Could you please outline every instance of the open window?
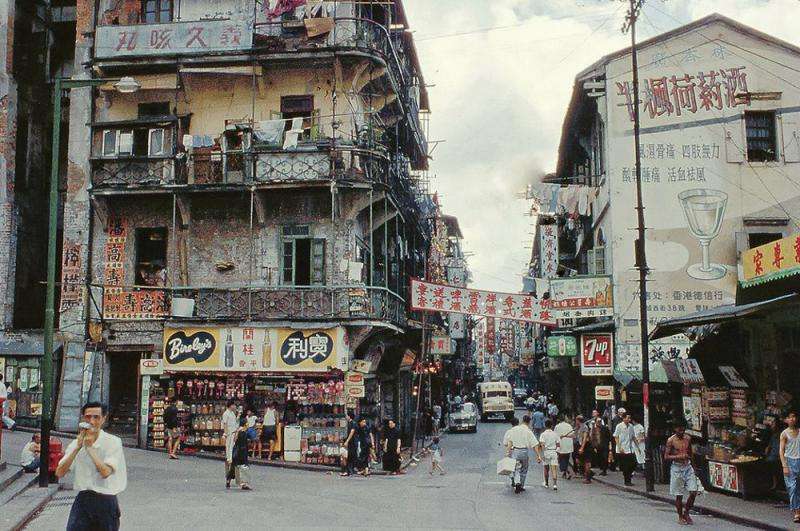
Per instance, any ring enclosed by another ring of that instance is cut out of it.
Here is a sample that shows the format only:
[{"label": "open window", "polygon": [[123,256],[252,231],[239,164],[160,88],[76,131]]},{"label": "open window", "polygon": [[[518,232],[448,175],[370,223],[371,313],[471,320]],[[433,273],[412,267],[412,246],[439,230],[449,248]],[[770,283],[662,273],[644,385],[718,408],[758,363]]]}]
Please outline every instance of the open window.
[{"label": "open window", "polygon": [[146,286],[165,286],[167,275],[166,265],[167,261],[167,228],[142,228],[136,229],[136,271],[135,284]]},{"label": "open window", "polygon": [[101,134],[101,156],[105,158],[140,157],[158,157],[168,155],[168,145],[170,141],[165,128],[136,127],[131,129],[111,129],[103,130]]},{"label": "open window", "polygon": [[283,227],[282,250],[282,283],[286,285],[303,286],[325,285],[325,240],[310,237],[310,231],[308,226],[294,225]]},{"label": "open window", "polygon": [[290,130],[292,126],[292,122],[294,118],[302,118],[302,127],[303,133],[300,135],[299,140],[312,140],[318,138],[319,118],[319,111],[314,109],[314,100],[312,95],[304,95],[302,96],[285,96],[281,97],[281,118],[285,120],[284,129],[286,131]]},{"label": "open window", "polygon": [[747,111],[745,114],[746,140],[747,146],[747,160],[751,162],[763,162],[778,161],[776,126],[776,116],[774,111]]}]

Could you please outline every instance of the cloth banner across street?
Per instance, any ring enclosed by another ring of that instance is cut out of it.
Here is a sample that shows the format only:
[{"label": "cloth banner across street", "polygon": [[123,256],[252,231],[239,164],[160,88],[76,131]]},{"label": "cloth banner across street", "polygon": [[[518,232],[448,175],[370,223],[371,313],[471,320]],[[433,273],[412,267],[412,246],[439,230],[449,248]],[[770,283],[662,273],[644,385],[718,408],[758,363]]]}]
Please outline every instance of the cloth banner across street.
[{"label": "cloth banner across street", "polygon": [[546,302],[528,295],[493,292],[432,283],[414,279],[411,283],[411,307],[415,310],[466,314],[477,316],[495,317],[503,319],[526,321],[555,326],[556,320]]}]

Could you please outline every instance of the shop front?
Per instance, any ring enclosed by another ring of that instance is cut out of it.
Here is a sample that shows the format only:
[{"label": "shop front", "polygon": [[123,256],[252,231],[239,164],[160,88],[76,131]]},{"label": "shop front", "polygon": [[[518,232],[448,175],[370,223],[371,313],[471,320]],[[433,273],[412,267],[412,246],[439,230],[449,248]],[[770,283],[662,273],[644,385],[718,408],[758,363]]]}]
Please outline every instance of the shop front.
[{"label": "shop front", "polygon": [[[155,449],[164,449],[166,442],[163,412],[168,400],[174,399],[178,408],[184,452],[225,452],[221,416],[229,400],[236,400],[245,415],[250,411],[257,416],[256,432],[259,439],[263,431],[263,415],[268,405],[275,404],[277,411],[276,440],[273,447],[279,457],[287,461],[337,466],[340,446],[346,436],[347,372],[349,365],[349,350],[344,327],[319,329],[271,328],[261,326],[223,327],[187,326],[168,326],[164,331],[163,360],[142,360],[141,376],[142,380],[140,445]],[[266,456],[269,442],[265,440],[261,447]],[[251,447],[255,451],[258,443],[254,440]]]},{"label": "shop front", "polygon": [[0,373],[4,375],[2,385],[10,384],[12,389],[8,397],[8,407],[9,415],[21,426],[38,427],[41,411],[41,401],[40,356],[1,356],[0,361]]}]

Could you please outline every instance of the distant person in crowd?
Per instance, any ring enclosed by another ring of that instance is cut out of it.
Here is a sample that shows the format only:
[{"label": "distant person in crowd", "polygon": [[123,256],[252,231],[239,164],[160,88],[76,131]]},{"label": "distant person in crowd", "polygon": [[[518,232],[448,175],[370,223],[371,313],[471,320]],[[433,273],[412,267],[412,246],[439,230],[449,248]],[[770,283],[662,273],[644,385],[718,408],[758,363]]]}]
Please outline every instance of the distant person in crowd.
[{"label": "distant person in crowd", "polygon": [[574,422],[573,441],[574,446],[573,457],[573,474],[583,476],[586,480],[584,457],[582,450],[582,446],[588,437],[588,428],[584,420],[583,415],[577,415]]},{"label": "distant person in crowd", "polygon": [[555,402],[550,402],[547,407],[547,415],[551,421],[554,426],[556,424],[559,411],[559,409]]},{"label": "distant person in crowd", "polygon": [[558,455],[558,463],[561,477],[568,480],[573,477],[569,470],[570,458],[574,451],[574,441],[575,429],[568,421],[570,416],[564,415],[561,422],[554,427],[554,432],[559,436]]},{"label": "distant person in crowd", "polygon": [[88,402],[81,409],[82,417],[78,437],[70,442],[63,457],[56,468],[56,477],[61,478],[74,468],[73,490],[78,492],[71,509],[66,527],[67,531],[92,530],[104,530],[115,531],[119,529],[121,515],[117,496],[127,487],[127,470],[121,439],[102,430],[108,415],[108,407],[97,402]]},{"label": "distant person in crowd", "polygon": [[[627,412],[625,408],[621,407],[617,409],[615,414],[611,414],[615,411],[612,406],[607,412],[606,418],[610,418],[607,423],[612,434],[616,431],[617,426],[621,423],[623,418]],[[617,468],[616,456],[618,453],[616,449],[616,441],[612,436],[611,443],[611,452],[609,462],[609,468],[615,471]]]},{"label": "distant person in crowd", "polygon": [[378,421],[368,422],[370,431],[371,443],[371,463],[376,466],[381,462],[383,453],[383,445],[378,443],[383,440],[382,430],[383,431],[382,427]]},{"label": "distant person in crowd", "polygon": [[434,436],[430,445],[429,450],[431,453],[431,466],[429,471],[429,475],[433,475],[434,471],[438,470],[441,475],[445,475],[445,471],[442,465],[443,455],[443,451],[440,444],[440,439],[438,436]]},{"label": "distant person in crowd", "polygon": [[[265,410],[263,415],[262,430],[260,439],[261,445],[266,444],[268,447],[268,460],[272,460],[275,449],[277,438],[277,424],[278,420],[277,403],[273,401],[269,403]],[[262,446],[259,449],[259,458],[262,457]]]},{"label": "distant person in crowd", "polygon": [[511,428],[507,433],[505,438],[506,448],[506,454],[517,461],[515,471],[512,477],[512,484],[516,493],[520,493],[524,491],[524,487],[529,465],[529,458],[531,449],[536,452],[538,463],[542,463],[538,440],[530,428],[531,417],[525,414],[521,423]]},{"label": "distant person in crowd", "polygon": [[433,416],[432,412],[430,408],[425,408],[423,412],[423,424],[424,434],[426,438],[433,436]]},{"label": "distant person in crowd", "polygon": [[247,433],[249,441],[253,441],[257,439],[257,434],[256,425],[258,418],[251,407],[247,407],[245,418],[247,422]]},{"label": "distant person in crowd", "polygon": [[599,466],[601,470],[600,475],[603,476],[607,475],[608,465],[612,458],[610,449],[611,433],[597,410],[593,410],[593,418],[590,422],[589,427],[589,432],[590,442],[593,450],[592,455],[594,459],[591,466]]},{"label": "distant person in crowd", "polygon": [[534,435],[538,438],[544,430],[545,426],[545,421],[546,417],[544,412],[543,412],[542,408],[537,408],[532,417],[532,428]]},{"label": "distant person in crowd", "polygon": [[34,433],[31,440],[23,448],[21,454],[20,463],[25,473],[33,473],[39,470],[40,463],[40,454],[41,450],[40,445],[40,437],[39,433]]},{"label": "distant person in crowd", "polygon": [[[678,515],[679,524],[687,525],[693,523],[690,512],[701,485],[696,476],[692,464],[692,448],[690,438],[685,435],[686,422],[681,420],[674,423],[674,433],[667,441],[664,454],[665,462],[671,462],[670,477],[670,494],[676,498],[675,504]],[[689,495],[684,506],[683,497]]]},{"label": "distant person in crowd", "polygon": [[178,459],[177,454],[181,440],[178,415],[179,412],[174,399],[168,399],[168,403],[163,416],[164,424],[167,434],[167,450],[169,459]]},{"label": "distant person in crowd", "polygon": [[558,490],[557,482],[558,476],[558,453],[560,446],[560,437],[553,429],[553,422],[548,418],[545,422],[545,428],[538,439],[542,451],[543,459],[543,488],[549,488],[550,481],[552,478],[553,490]]},{"label": "distant person in crowd", "polygon": [[442,408],[440,404],[437,403],[433,405],[432,411],[433,409],[434,432],[438,434],[441,426],[442,416]]},{"label": "distant person in crowd", "polygon": [[355,432],[357,447],[356,461],[355,466],[359,474],[368,477],[370,472],[369,468],[371,452],[374,442],[372,438],[372,434],[368,426],[366,417],[360,417]]},{"label": "distant person in crowd", "polygon": [[232,451],[231,466],[228,467],[226,478],[226,489],[229,489],[231,481],[235,479],[238,486],[243,490],[251,490],[249,483],[248,450],[249,441],[248,430],[248,422],[246,417],[239,419],[239,425],[232,435],[234,442]]},{"label": "distant person in crowd", "polygon": [[787,428],[781,433],[780,440],[780,457],[782,464],[783,473],[789,499],[789,509],[794,512],[793,521],[800,524],[800,485],[798,484],[800,476],[800,430],[798,430],[798,420],[796,412],[790,412],[786,419]]},{"label": "distant person in crowd", "polygon": [[355,469],[358,452],[358,441],[357,436],[358,424],[354,421],[353,414],[349,409],[346,413],[347,425],[347,436],[341,447],[346,450],[347,454],[346,461],[346,468],[340,475],[344,477],[352,475],[355,473]]},{"label": "distant person in crowd", "polygon": [[616,456],[624,477],[624,484],[627,486],[632,486],[632,474],[636,466],[636,461],[635,448],[637,445],[634,428],[631,422],[631,415],[624,412],[624,416],[621,423],[617,425],[613,435],[616,445]]},{"label": "distant person in crowd", "polygon": [[239,426],[239,418],[237,412],[237,405],[235,400],[228,400],[226,409],[223,414],[221,420],[225,442],[226,476],[227,477],[229,470],[232,466],[233,452],[236,436]]},{"label": "distant person in crowd", "polygon": [[383,469],[391,475],[397,475],[401,473],[401,461],[400,457],[401,449],[401,439],[399,431],[394,420],[389,419],[384,433],[383,444]]},{"label": "distant person in crowd", "polygon": [[3,375],[0,374],[0,399],[2,399],[2,422],[6,429],[13,430],[15,429],[16,425],[15,421],[9,417],[10,406],[9,402],[10,390],[3,381]]},{"label": "distant person in crowd", "polygon": [[643,471],[645,462],[645,454],[646,434],[644,426],[641,423],[636,416],[632,416],[632,424],[634,428],[635,441],[636,443],[634,448],[636,460],[636,468]]},{"label": "distant person in crowd", "polygon": [[533,396],[529,396],[524,402],[526,408],[530,415],[531,414],[532,414],[535,408],[536,404],[536,400]]}]

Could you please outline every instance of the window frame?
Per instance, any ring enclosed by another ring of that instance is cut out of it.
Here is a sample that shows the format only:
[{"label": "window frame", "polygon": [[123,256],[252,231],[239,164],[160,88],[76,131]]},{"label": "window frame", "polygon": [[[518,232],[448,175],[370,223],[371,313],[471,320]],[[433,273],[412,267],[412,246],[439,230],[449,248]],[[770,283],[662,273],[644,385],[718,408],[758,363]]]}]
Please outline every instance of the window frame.
[{"label": "window frame", "polygon": [[[606,275],[605,246],[596,246],[592,249],[588,249],[586,254],[587,260],[587,271],[589,275]],[[599,271],[597,267],[598,263],[602,263],[602,271]]]},{"label": "window frame", "polygon": [[[148,142],[147,157],[153,157],[162,156],[166,154],[166,132],[164,128],[150,128],[148,131]],[[160,132],[161,136],[160,144],[162,148],[157,152],[153,152],[153,134]]]},{"label": "window frame", "polygon": [[[146,24],[159,24],[172,22],[174,19],[174,0],[142,0],[141,5],[141,12],[142,22]],[[148,10],[148,6],[151,2],[156,6],[153,12],[154,20],[148,22],[148,14],[152,12]],[[168,20],[163,20],[162,15],[166,13]]]},{"label": "window frame", "polygon": [[[101,152],[101,156],[105,158],[116,158],[118,155],[119,135],[119,131],[114,129],[105,129],[102,131]],[[107,150],[109,138],[109,135],[113,141],[113,145],[110,151]]]},{"label": "window frame", "polygon": [[[287,225],[282,228],[280,242],[280,282],[283,286],[306,287],[326,286],[326,238],[315,238],[307,225]],[[309,285],[297,285],[297,240],[309,240]],[[321,264],[315,264],[316,258],[321,258]],[[286,263],[291,260],[291,267]]]},{"label": "window frame", "polygon": [[[766,163],[779,161],[780,154],[778,144],[778,116],[776,110],[759,110],[755,111],[744,111],[744,119],[746,158],[747,162],[761,162]],[[751,142],[756,143],[763,143],[767,142],[771,143],[772,153],[770,158],[763,158],[759,154],[767,154],[769,151],[760,147],[757,149],[751,146]],[[769,118],[765,124],[750,123],[749,119],[756,119],[758,118]],[[766,130],[767,137],[755,136],[751,136],[751,131],[763,131]],[[759,153],[758,157],[754,156]]]}]

